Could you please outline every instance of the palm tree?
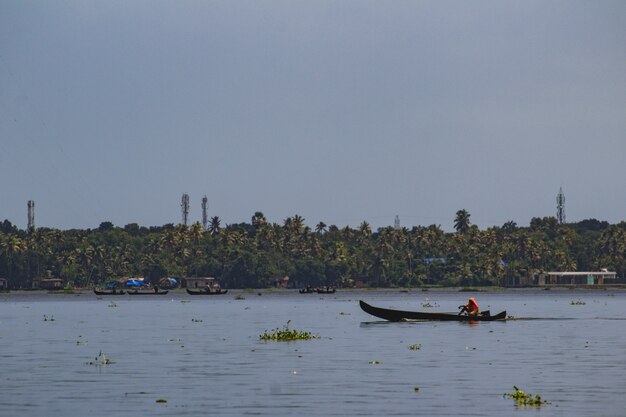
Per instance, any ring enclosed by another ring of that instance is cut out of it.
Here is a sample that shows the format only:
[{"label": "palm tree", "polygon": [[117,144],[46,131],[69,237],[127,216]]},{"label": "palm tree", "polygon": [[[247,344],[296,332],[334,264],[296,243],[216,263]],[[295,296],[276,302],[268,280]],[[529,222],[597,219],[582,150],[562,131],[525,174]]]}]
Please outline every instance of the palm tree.
[{"label": "palm tree", "polygon": [[251,219],[251,223],[254,228],[258,230],[261,226],[265,225],[267,222],[266,218],[262,212],[258,211],[256,212],[255,212]]},{"label": "palm tree", "polygon": [[364,221],[359,225],[359,234],[362,240],[363,239],[368,239],[370,238],[372,233],[371,228],[368,222]]},{"label": "palm tree", "polygon": [[326,232],[327,226],[324,222],[320,221],[316,226],[315,231],[319,234]]},{"label": "palm tree", "polygon": [[221,224],[221,222],[218,216],[213,216],[210,220],[208,230],[212,236],[214,236],[218,235],[221,229],[220,222]]},{"label": "palm tree", "polygon": [[198,222],[194,222],[189,229],[189,233],[194,244],[198,245],[204,233],[202,225]]},{"label": "palm tree", "polygon": [[456,212],[456,216],[454,222],[454,227],[457,232],[463,234],[468,232],[471,224],[469,220],[470,216],[469,211],[463,209]]},{"label": "palm tree", "polygon": [[26,245],[24,241],[15,235],[11,234],[5,239],[0,242],[0,252],[5,254],[7,257],[7,261],[8,279],[14,281],[12,274],[12,267],[15,263],[17,257],[26,251]]},{"label": "palm tree", "polygon": [[294,234],[299,235],[302,231],[304,227],[304,221],[305,219],[301,216],[296,214],[292,217],[290,222],[289,224],[292,229]]}]

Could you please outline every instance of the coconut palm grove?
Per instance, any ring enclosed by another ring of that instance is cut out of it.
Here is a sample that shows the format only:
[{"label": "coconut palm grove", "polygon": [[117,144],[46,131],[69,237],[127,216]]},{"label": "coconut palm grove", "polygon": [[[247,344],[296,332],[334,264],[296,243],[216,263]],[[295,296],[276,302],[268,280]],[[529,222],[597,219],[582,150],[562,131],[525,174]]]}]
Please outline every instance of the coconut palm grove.
[{"label": "coconut palm grove", "polygon": [[285,275],[299,285],[352,287],[356,284],[374,287],[464,286],[502,286],[512,278],[526,277],[549,271],[587,271],[605,268],[617,272],[618,281],[623,282],[626,269],[626,222],[612,224],[594,219],[562,224],[554,217],[532,218],[528,226],[520,226],[512,221],[482,230],[471,224],[470,215],[465,209],[456,212],[454,232],[445,232],[437,225],[396,228],[386,227],[373,231],[366,221],[355,228],[334,226],[320,222],[312,229],[299,214],[286,218],[282,224],[270,223],[261,212],[254,213],[250,222],[222,226],[218,216],[211,218],[206,230],[198,222],[189,226],[169,224],[156,227],[142,227],[135,223],[119,227],[104,221],[97,229],[63,230],[44,228],[21,230],[6,219],[0,225],[0,277],[6,277],[9,289],[31,288],[34,281],[43,277],[61,278],[67,286],[86,287],[125,276],[141,276],[153,282],[165,277],[215,276],[227,288],[262,288],[272,286]]}]

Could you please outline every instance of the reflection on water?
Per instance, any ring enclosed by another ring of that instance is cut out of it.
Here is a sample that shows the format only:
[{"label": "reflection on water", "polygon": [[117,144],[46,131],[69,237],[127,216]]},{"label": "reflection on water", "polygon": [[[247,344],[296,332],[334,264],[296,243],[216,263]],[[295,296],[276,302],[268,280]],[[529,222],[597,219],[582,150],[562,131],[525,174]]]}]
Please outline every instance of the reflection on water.
[{"label": "reflection on water", "polygon": [[[407,292],[386,291],[338,292],[333,295],[301,295],[291,292],[244,293],[233,291],[222,297],[192,298],[180,291],[164,297],[98,297],[91,295],[3,294],[0,298],[0,411],[7,416],[66,416],[243,415],[370,416],[393,415],[456,416],[461,415],[492,416],[510,415],[516,410],[512,401],[502,397],[515,385],[552,402],[539,412],[552,416],[624,416],[626,412],[626,388],[623,383],[626,367],[626,292],[594,291],[523,291],[474,294],[483,309],[502,311],[525,320],[474,323],[442,322],[388,323],[365,314],[358,306],[359,298],[381,307],[420,311],[425,300],[438,306],[426,311],[452,311],[470,295],[451,291]],[[286,324],[289,319],[292,328],[320,335],[318,340],[292,342],[260,342],[259,334]],[[95,360],[102,351],[114,363],[102,364]],[[585,300],[585,305],[571,305],[572,300]],[[407,347],[420,343],[419,351]]]}]

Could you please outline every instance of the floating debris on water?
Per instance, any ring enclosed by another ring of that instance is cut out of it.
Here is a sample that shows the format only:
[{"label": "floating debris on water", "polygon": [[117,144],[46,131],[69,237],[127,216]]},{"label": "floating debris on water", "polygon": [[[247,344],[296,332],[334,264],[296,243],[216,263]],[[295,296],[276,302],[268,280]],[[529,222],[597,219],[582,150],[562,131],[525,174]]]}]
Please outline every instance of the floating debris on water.
[{"label": "floating debris on water", "polygon": [[318,338],[318,336],[314,335],[310,332],[302,331],[298,331],[294,329],[289,329],[290,319],[285,326],[281,329],[277,328],[268,333],[267,329],[263,334],[259,335],[260,340],[267,341],[287,341],[304,340],[308,340]]},{"label": "floating debris on water", "polygon": [[533,406],[537,407],[550,403],[547,401],[542,399],[540,395],[533,395],[520,390],[517,386],[513,386],[516,392],[510,393],[505,393],[504,396],[515,400],[517,406]]},{"label": "floating debris on water", "polygon": [[156,400],[156,403],[167,403],[167,400],[163,398],[160,398]]},{"label": "floating debris on water", "polygon": [[571,300],[570,305],[586,305],[586,302],[579,300],[577,301],[572,301]]},{"label": "floating debris on water", "polygon": [[415,344],[408,346],[409,351],[410,350],[420,350],[421,348],[421,344],[417,343],[419,344]]},{"label": "floating debris on water", "polygon": [[377,360],[372,360],[374,361],[370,361],[369,364],[382,364],[382,362]]},{"label": "floating debris on water", "polygon": [[242,295],[238,295],[234,297],[234,300],[245,300],[245,297]]},{"label": "floating debris on water", "polygon": [[94,361],[87,362],[86,364],[90,365],[101,366],[108,365],[114,363],[113,361],[106,357],[105,353],[101,351],[100,351],[98,356],[96,357]]},{"label": "floating debris on water", "polygon": [[198,319],[192,318],[192,322],[203,322],[203,321],[202,319]]}]

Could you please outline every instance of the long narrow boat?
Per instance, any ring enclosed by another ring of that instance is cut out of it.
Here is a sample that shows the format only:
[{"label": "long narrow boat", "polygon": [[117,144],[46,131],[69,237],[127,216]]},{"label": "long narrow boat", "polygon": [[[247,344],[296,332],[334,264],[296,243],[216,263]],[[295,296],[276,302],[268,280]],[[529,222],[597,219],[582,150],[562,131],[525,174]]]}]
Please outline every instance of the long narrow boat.
[{"label": "long narrow boat", "polygon": [[506,320],[506,310],[495,315],[484,315],[474,316],[460,315],[453,313],[437,313],[417,312],[397,310],[381,308],[372,306],[360,300],[360,307],[367,313],[376,317],[395,322],[399,321],[422,320],[456,321],[487,321]]},{"label": "long narrow boat", "polygon": [[333,294],[337,291],[336,290],[335,288],[330,289],[318,288],[317,290],[316,288],[316,293],[319,294]]},{"label": "long narrow boat", "polygon": [[226,289],[227,290],[222,289],[216,290],[203,290],[205,289],[199,290],[191,290],[187,288],[186,290],[188,294],[193,295],[218,295],[225,294],[229,291]]},{"label": "long narrow boat", "polygon": [[158,290],[160,291],[127,291],[127,294],[132,295],[166,295],[168,292],[168,290],[162,291]]},{"label": "long narrow boat", "polygon": [[96,295],[123,295],[125,294],[124,290],[99,290],[95,289],[93,290]]}]

